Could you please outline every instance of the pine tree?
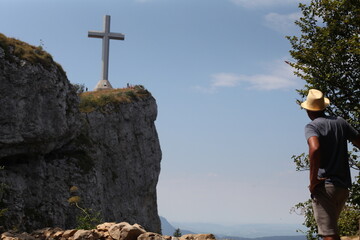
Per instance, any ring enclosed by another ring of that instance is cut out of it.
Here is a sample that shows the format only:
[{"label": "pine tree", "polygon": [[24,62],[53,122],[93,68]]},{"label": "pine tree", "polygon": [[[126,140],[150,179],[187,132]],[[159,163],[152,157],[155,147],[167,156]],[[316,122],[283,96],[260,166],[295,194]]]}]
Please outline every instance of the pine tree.
[{"label": "pine tree", "polygon": [[179,228],[177,228],[173,234],[174,237],[181,237],[182,235],[182,234]]}]

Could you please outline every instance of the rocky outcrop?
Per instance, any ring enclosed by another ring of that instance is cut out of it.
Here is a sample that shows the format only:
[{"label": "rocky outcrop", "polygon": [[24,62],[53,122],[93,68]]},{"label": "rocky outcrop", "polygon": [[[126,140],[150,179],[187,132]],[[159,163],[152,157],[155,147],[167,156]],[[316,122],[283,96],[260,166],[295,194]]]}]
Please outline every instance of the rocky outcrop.
[{"label": "rocky outcrop", "polygon": [[7,60],[4,49],[0,47],[0,138],[0,158],[8,157],[15,158],[24,154],[28,155],[33,154],[46,154],[62,146],[76,135],[78,131],[80,123],[79,121],[78,98],[71,85],[67,79],[64,73],[57,65],[53,64],[50,68],[46,69],[40,64],[32,64],[15,56],[12,56],[13,61]]},{"label": "rocky outcrop", "polygon": [[0,224],[6,229],[33,230],[48,227],[75,228],[76,218],[82,211],[69,199],[76,196],[76,202],[81,208],[92,209],[103,221],[116,222],[125,221],[133,224],[137,222],[153,232],[160,232],[160,222],[157,211],[156,187],[160,170],[161,150],[154,122],[157,116],[157,107],[155,99],[150,95],[146,98],[136,99],[128,103],[110,103],[91,112],[81,113],[78,108],[79,99],[74,88],[69,82],[61,68],[56,63],[45,66],[39,63],[30,62],[13,55],[9,57],[15,50],[12,46],[6,49],[0,43],[0,165],[5,167],[0,172],[0,180],[2,184],[0,189],[1,209],[7,209],[4,216],[0,217]]},{"label": "rocky outcrop", "polygon": [[16,233],[8,232],[1,234],[1,240],[33,240],[37,239],[48,240],[54,240],[58,239],[63,240],[67,239],[72,240],[96,240],[100,239],[105,240],[217,240],[213,234],[196,234],[186,235],[179,237],[173,237],[151,232],[147,232],[142,226],[137,224],[131,225],[127,222],[115,223],[108,223],[108,222],[97,226],[96,229],[88,230],[78,230],[74,229],[72,230],[64,230],[57,228],[53,229],[49,228],[38,230],[30,234],[26,233]]}]

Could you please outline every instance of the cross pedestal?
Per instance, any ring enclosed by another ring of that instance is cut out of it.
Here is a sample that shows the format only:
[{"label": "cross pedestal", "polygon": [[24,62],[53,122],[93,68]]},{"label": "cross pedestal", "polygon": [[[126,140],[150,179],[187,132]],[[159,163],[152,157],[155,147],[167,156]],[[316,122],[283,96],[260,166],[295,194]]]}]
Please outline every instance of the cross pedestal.
[{"label": "cross pedestal", "polygon": [[102,78],[97,84],[94,90],[95,91],[105,89],[112,89],[112,85],[110,83],[108,79],[108,75],[109,55],[109,45],[110,39],[120,40],[124,40],[125,36],[123,34],[119,33],[114,33],[110,32],[110,17],[111,16],[107,15],[104,18],[104,30],[103,32],[93,31],[89,31],[88,33],[88,37],[97,38],[102,38]]}]

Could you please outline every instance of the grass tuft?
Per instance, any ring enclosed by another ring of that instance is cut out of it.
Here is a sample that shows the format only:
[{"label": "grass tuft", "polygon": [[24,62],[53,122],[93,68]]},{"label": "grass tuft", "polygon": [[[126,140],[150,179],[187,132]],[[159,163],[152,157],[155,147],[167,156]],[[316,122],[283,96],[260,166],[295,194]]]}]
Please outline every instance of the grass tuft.
[{"label": "grass tuft", "polygon": [[86,113],[91,112],[95,110],[104,106],[109,103],[128,103],[146,98],[152,95],[147,91],[144,87],[140,85],[135,86],[126,88],[114,89],[96,91],[90,92],[86,92],[79,94],[80,98],[80,103],[79,107],[80,111]]},{"label": "grass tuft", "polygon": [[64,71],[59,64],[55,63],[51,55],[45,51],[43,49],[41,46],[36,47],[24,42],[14,38],[10,38],[5,36],[5,35],[0,33],[0,47],[4,49],[6,59],[13,61],[12,55],[14,55],[20,59],[25,60],[33,64],[39,63],[46,68],[48,68],[54,64],[58,66],[63,73]]}]

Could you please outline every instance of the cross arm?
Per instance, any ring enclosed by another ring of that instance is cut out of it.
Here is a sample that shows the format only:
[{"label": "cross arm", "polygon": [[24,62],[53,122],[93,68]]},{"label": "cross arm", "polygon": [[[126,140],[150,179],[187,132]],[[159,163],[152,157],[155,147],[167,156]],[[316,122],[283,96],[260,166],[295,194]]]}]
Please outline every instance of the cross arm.
[{"label": "cross arm", "polygon": [[111,32],[110,31],[109,36],[110,39],[123,40],[125,39],[125,35],[120,33],[113,33]]},{"label": "cross arm", "polygon": [[104,33],[102,32],[89,31],[88,33],[88,37],[99,38],[103,38],[104,37]]}]

